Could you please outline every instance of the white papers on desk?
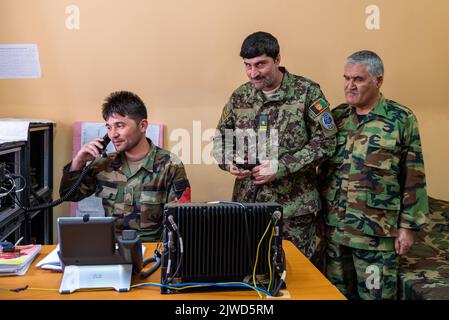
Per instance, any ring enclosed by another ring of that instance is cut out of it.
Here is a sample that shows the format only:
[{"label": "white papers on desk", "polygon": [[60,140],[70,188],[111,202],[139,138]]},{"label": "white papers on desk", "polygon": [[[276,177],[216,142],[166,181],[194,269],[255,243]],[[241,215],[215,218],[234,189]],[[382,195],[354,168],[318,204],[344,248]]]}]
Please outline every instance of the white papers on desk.
[{"label": "white papers on desk", "polygon": [[[57,252],[59,251],[59,243],[56,248],[49,253],[49,254],[36,264],[36,266],[42,268],[40,269],[45,269],[57,271],[62,271],[62,268],[60,260]],[[142,257],[143,257],[145,253],[146,248],[142,243]]]},{"label": "white papers on desk", "polygon": [[36,264],[36,266],[45,269],[60,271],[62,271],[62,268],[59,257],[57,253],[59,250],[59,243],[56,248],[52,251],[49,254]]},{"label": "white papers on desk", "polygon": [[40,65],[38,48],[36,44],[0,44],[0,79],[18,79],[41,78],[41,67]]}]

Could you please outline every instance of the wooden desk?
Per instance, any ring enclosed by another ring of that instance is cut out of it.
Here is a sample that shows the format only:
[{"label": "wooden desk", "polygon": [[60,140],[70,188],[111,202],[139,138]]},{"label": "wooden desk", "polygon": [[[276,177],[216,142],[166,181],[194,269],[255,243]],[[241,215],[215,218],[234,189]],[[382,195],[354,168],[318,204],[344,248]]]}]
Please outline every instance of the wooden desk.
[{"label": "wooden desk", "polygon": [[[152,287],[135,288],[127,292],[121,293],[111,290],[75,292],[71,294],[59,294],[59,289],[63,273],[49,270],[44,270],[36,267],[36,263],[48,254],[55,246],[43,246],[41,253],[36,257],[25,276],[0,277],[0,288],[17,288],[29,285],[29,290],[18,292],[0,291],[0,300],[30,299],[62,300],[179,300],[260,300],[257,292],[252,290],[244,291],[229,291],[198,293],[160,294],[160,288]],[[288,298],[267,298],[268,301],[284,299],[293,300],[347,300],[312,264],[290,241],[283,241],[283,245],[287,259],[287,275],[286,279]],[[136,276],[133,277],[132,284],[147,282],[160,283],[160,270],[143,281]],[[146,243],[147,250],[144,257],[152,256],[156,243]],[[38,288],[43,290],[34,290]]]}]

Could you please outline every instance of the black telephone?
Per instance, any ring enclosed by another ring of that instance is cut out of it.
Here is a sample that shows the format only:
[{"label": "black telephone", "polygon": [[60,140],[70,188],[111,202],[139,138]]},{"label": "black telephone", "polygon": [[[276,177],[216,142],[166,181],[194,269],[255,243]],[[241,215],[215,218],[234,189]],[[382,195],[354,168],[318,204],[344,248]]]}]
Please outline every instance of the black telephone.
[{"label": "black telephone", "polygon": [[106,158],[107,156],[106,150],[107,146],[110,142],[111,140],[108,135],[107,132],[103,137],[103,139],[104,141],[100,143],[103,145],[103,149],[101,150],[99,150],[102,155],[103,158]]}]

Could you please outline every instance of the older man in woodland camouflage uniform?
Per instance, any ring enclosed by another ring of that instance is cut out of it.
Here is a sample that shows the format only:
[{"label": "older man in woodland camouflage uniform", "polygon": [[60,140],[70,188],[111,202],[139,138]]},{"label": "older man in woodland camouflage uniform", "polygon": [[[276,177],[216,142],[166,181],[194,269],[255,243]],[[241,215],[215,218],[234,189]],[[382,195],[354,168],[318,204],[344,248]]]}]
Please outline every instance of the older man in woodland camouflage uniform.
[{"label": "older man in woodland camouflage uniform", "polygon": [[80,187],[69,200],[78,201],[94,193],[102,199],[106,215],[116,217],[116,234],[120,234],[123,229],[136,229],[142,241],[157,241],[160,237],[162,230],[162,211],[165,203],[174,202],[190,202],[190,187],[183,164],[175,155],[154,145],[150,139],[146,138],[146,130],[148,125],[146,108],[142,100],[136,95],[130,92],[121,91],[112,93],[103,104],[102,115],[106,122],[109,137],[113,143],[117,152],[109,154],[107,158],[100,158],[103,138],[98,138],[84,145],[70,163],[64,167],[60,188],[60,195],[66,194],[79,177],[87,162],[94,160],[87,175]]},{"label": "older man in woodland camouflage uniform", "polygon": [[338,130],[336,154],[322,167],[323,195],[326,213],[325,217],[328,242],[326,273],[329,279],[349,298],[375,299],[395,299],[397,289],[398,255],[404,255],[413,244],[414,232],[419,230],[425,221],[428,210],[428,202],[425,186],[425,176],[422,152],[417,120],[412,111],[396,102],[386,99],[380,92],[384,74],[383,63],[376,53],[368,51],[353,53],[347,60],[344,73],[346,103],[339,106],[332,111]]},{"label": "older man in woodland camouflage uniform", "polygon": [[[292,241],[309,259],[314,254],[316,243],[316,215],[321,208],[317,185],[316,166],[325,158],[331,156],[335,149],[335,140],[336,128],[326,99],[318,84],[306,78],[290,74],[284,67],[280,67],[279,43],[270,33],[256,32],[245,39],[242,45],[240,55],[243,59],[249,81],[241,86],[234,92],[225,106],[217,127],[219,133],[215,138],[215,156],[222,170],[228,171],[236,177],[232,201],[245,202],[276,202],[284,206],[284,237]],[[240,166],[239,162],[254,165],[250,168]],[[248,144],[242,142],[246,136]]]}]

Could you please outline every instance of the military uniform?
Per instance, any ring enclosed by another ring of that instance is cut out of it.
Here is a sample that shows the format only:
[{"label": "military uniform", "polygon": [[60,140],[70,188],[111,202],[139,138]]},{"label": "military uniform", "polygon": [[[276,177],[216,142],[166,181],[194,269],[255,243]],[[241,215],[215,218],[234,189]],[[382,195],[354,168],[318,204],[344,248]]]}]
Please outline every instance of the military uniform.
[{"label": "military uniform", "polygon": [[[326,213],[325,217],[328,241],[327,274],[329,278],[344,294],[351,296],[351,292],[357,285],[359,296],[364,299],[395,298],[397,283],[397,258],[394,251],[394,243],[399,227],[418,231],[425,221],[428,207],[423,159],[417,121],[411,110],[395,102],[382,97],[367,116],[359,122],[354,106],[343,104],[334,109],[332,113],[338,128],[337,149],[333,157],[322,166],[323,195]],[[382,280],[378,289],[366,285],[372,272],[366,269],[370,266],[377,266]]]},{"label": "military uniform", "polygon": [[[230,129],[234,131],[253,130],[270,137],[273,130],[278,132],[278,141],[272,144],[267,137],[267,150],[277,149],[278,166],[275,181],[260,186],[257,193],[256,202],[275,202],[283,205],[285,237],[290,240],[310,258],[315,249],[315,215],[321,208],[317,185],[316,166],[325,158],[331,156],[335,149],[335,139],[336,129],[326,100],[318,84],[305,78],[291,74],[284,68],[280,67],[283,77],[281,85],[274,93],[267,97],[260,90],[256,90],[250,82],[242,85],[234,92],[225,106],[217,127],[219,134],[214,138],[215,146],[215,156],[221,169],[229,171],[230,165],[235,159],[235,150],[229,150],[225,145],[234,143],[225,132]],[[233,201],[244,202],[251,202],[256,188],[252,177],[241,180],[236,180],[233,193]],[[245,147],[245,157],[251,159],[252,146]]]},{"label": "military uniform", "polygon": [[449,201],[434,199],[429,197],[429,216],[426,224],[417,234],[416,241],[409,252],[405,255],[401,257],[399,278],[401,283],[398,286],[401,299],[408,300],[447,300],[449,296]]},{"label": "military uniform", "polygon": [[[162,231],[162,215],[164,204],[172,202],[190,202],[190,187],[183,164],[175,155],[156,146],[148,139],[150,146],[149,153],[145,156],[142,166],[135,173],[130,172],[124,153],[110,153],[107,158],[96,159],[89,170],[91,171],[84,179],[80,187],[69,200],[78,201],[93,194],[102,198],[105,214],[116,218],[116,231],[119,235],[123,229],[135,229],[143,241],[158,241]],[[80,175],[81,171],[69,172],[71,163],[64,167],[60,188],[60,195],[65,195]]]}]

